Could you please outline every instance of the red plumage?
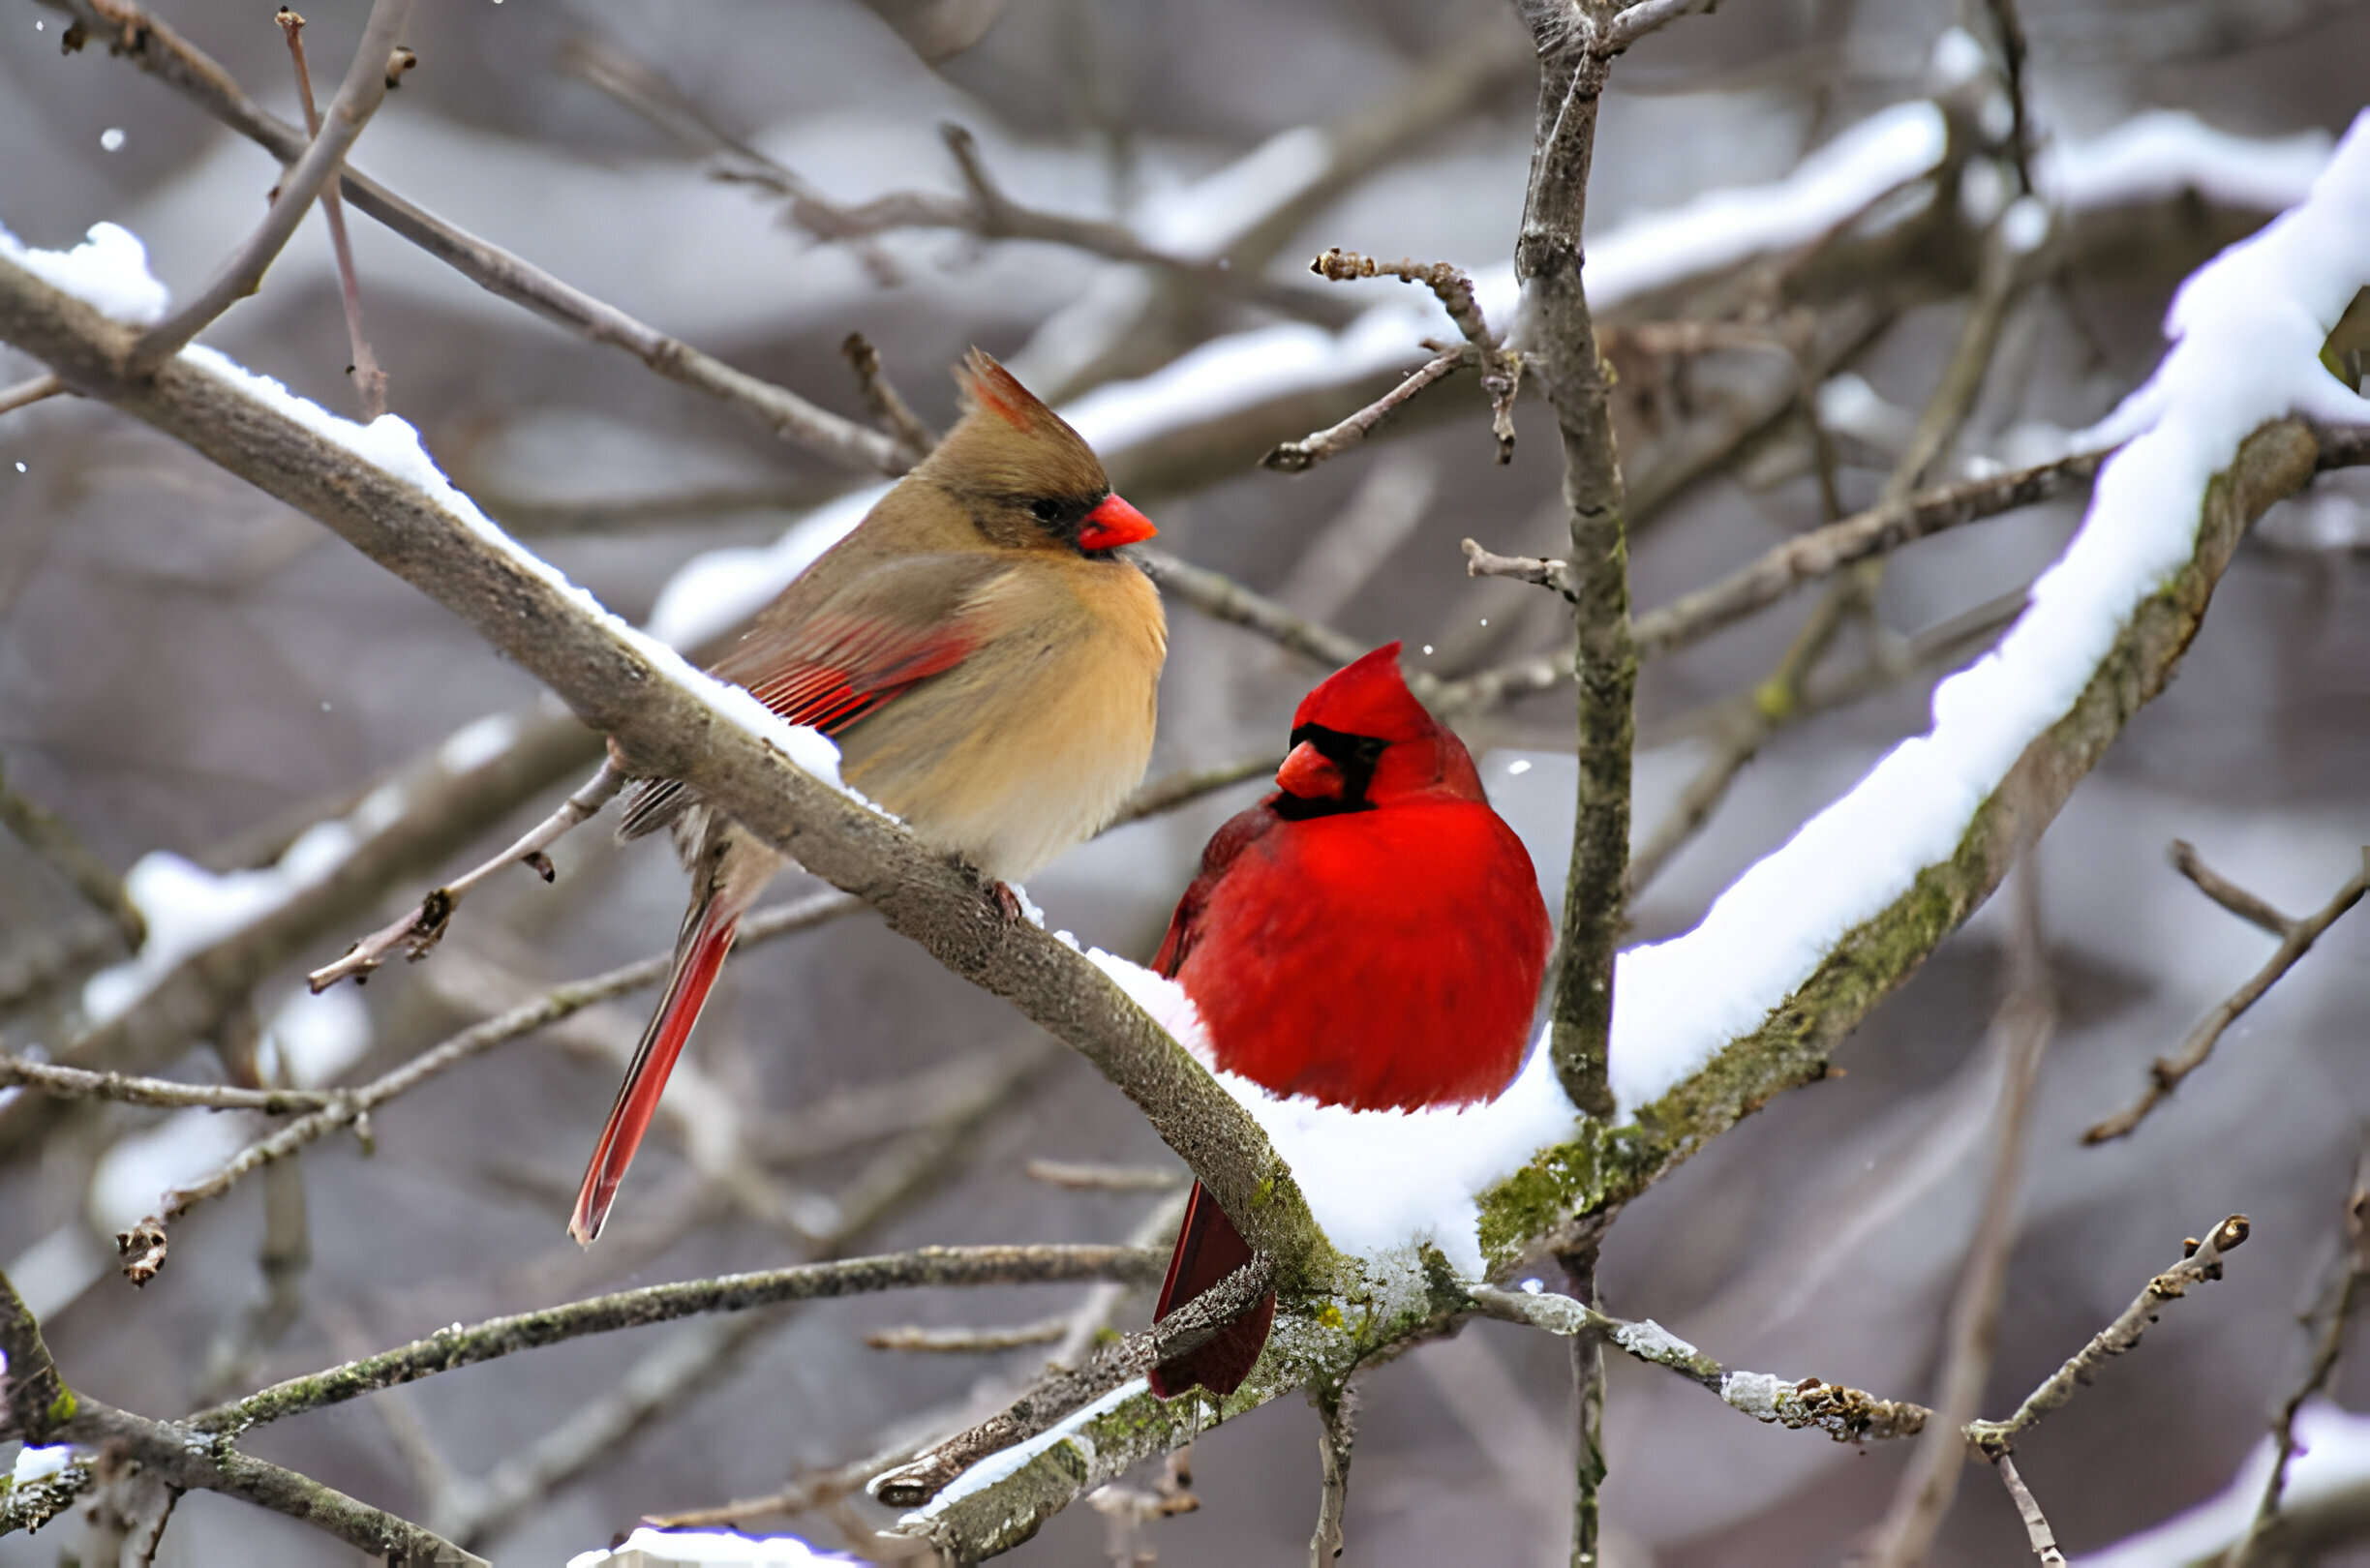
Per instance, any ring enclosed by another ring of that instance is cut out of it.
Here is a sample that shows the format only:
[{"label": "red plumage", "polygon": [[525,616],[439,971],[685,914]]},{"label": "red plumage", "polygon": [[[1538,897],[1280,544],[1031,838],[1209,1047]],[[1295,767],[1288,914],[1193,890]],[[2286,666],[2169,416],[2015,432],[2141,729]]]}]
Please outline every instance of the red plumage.
[{"label": "red plumage", "polygon": [[[1278,792],[1225,824],[1205,847],[1201,871],[1180,900],[1153,968],[1177,980],[1196,1004],[1219,1066],[1277,1092],[1364,1110],[1458,1105],[1494,1099],[1520,1070],[1552,935],[1528,852],[1491,807],[1467,749],[1407,691],[1394,643],[1357,660],[1318,686],[1298,708]],[[1251,1252],[1217,1203],[1197,1184],[1155,1315],[1164,1316],[1248,1260]],[[1224,1395],[1241,1383],[1265,1342],[1274,1309],[1272,1296],[1202,1346],[1155,1369],[1151,1385],[1164,1399],[1199,1383]]]}]

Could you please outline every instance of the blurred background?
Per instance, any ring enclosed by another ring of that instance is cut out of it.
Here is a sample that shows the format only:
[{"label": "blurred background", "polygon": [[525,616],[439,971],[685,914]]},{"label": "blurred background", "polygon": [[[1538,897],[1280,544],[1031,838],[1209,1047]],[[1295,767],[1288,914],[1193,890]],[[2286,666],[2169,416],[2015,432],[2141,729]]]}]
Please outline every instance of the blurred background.
[{"label": "blurred background", "polygon": [[[1370,305],[1429,301],[1389,281],[1328,286],[1304,270],[1323,247],[1502,268],[1522,204],[1535,87],[1528,36],[1508,6],[1477,0],[442,0],[414,15],[415,69],[361,139],[355,166],[595,296],[833,409],[864,416],[839,340],[861,330],[925,421],[953,418],[952,361],[978,343],[1058,404],[1157,373],[1202,344],[1286,322],[1331,333]],[[376,1113],[372,1153],[339,1136],[192,1215],[144,1292],[116,1275],[111,1236],[261,1131],[254,1118],[76,1104],[0,1141],[0,1265],[36,1305],[71,1383],[160,1417],[441,1327],[628,1285],[925,1243],[1126,1239],[1173,1196],[1032,1180],[1031,1159],[1177,1168],[1117,1092],[1026,1023],[860,915],[758,950],[730,968],[670,1099],[706,1128],[663,1118],[597,1251],[565,1240],[566,1204],[649,999],[633,995],[502,1048]],[[2335,1251],[2369,1097],[2370,926],[2342,922],[2132,1139],[2077,1144],[2272,947],[2168,867],[2172,838],[2293,915],[2318,907],[2355,869],[2370,818],[2370,485],[2341,473],[2280,507],[2241,549],[2175,686],[2132,726],[2040,846],[2041,906],[2061,1022],[2044,1069],[1989,1414],[2002,1414],[2226,1212],[2254,1217],[2248,1249],[2020,1450],[2022,1472],[2072,1553],[2100,1550],[2221,1490],[2303,1366],[2302,1312]],[[361,1082],[501,1007],[669,945],[684,884],[666,849],[574,834],[548,888],[521,871],[473,900],[434,960],[314,1000],[300,975],[532,822],[592,769],[597,747],[454,619],[310,523],[107,408],[57,398],[0,417],[0,762],[7,785],[119,873],[162,851],[237,883],[390,778],[445,802],[324,920],[144,1067],[210,1082],[242,1040],[296,1083]],[[1960,331],[1985,230],[2016,177],[1990,11],[1929,0],[1731,0],[1621,59],[1605,105],[1588,217],[1607,236],[1715,190],[1763,185],[1889,106],[1938,97],[1954,130],[1942,166],[1814,244],[1656,279],[1607,312],[1645,609],[1877,495]],[[1015,1386],[1048,1352],[927,1356],[866,1347],[884,1327],[1029,1324],[1078,1311],[1076,1286],[875,1298],[582,1340],[273,1426],[252,1447],[511,1563],[557,1563],[654,1514],[766,1496]],[[2178,278],[2288,201],[2363,102],[2370,7],[2355,0],[2071,0],[2024,8],[2032,156],[2058,226],[2011,297],[1989,377],[1941,475],[2014,463],[2104,413],[2146,373]],[[1604,1295],[1737,1366],[1930,1400],[1941,1315],[1979,1204],[1993,1099],[2000,909],[1957,935],[1838,1054],[1849,1075],[1778,1100],[1631,1207],[1606,1244]],[[501,301],[349,210],[364,309],[395,410],[485,509],[624,616],[643,618],[685,561],[775,540],[809,507],[862,481],[712,402]],[[1403,352],[1288,395],[1246,394],[1109,455],[1169,548],[1451,678],[1558,648],[1568,623],[1552,594],[1466,576],[1457,541],[1551,554],[1562,530],[1552,416],[1526,398],[1504,468],[1471,377],[1437,386],[1365,447],[1293,478],[1257,467],[1260,452],[1349,414],[1426,357],[1413,333]],[[1636,936],[1686,930],[1725,884],[1926,721],[1930,682],[1982,649],[2080,517],[2077,496],[1900,552],[1776,721],[1751,702],[1822,598],[1813,590],[1646,669],[1636,841],[1658,848]],[[120,222],[178,295],[198,286],[262,211],[274,162],[102,45],[62,53],[63,13],[11,0],[0,11],[0,224],[41,248]],[[1348,1523],[1352,1558],[1376,1565],[1565,1561],[1573,1419],[1564,1344],[1480,1322],[1369,1375]],[[1881,1514],[1907,1453],[1757,1426],[1681,1379],[1615,1359],[1608,1415],[1610,1560],[1624,1568],[1836,1563]],[[1315,1417],[1285,1400],[1196,1445],[1197,1512],[1151,1523],[1132,1545],[1177,1565],[1299,1560],[1316,1509]],[[14,1051],[73,1041],[126,933],[14,834],[0,834],[0,1029]],[[1318,667],[1174,601],[1154,778],[1272,753]],[[1208,833],[1258,781],[1107,834],[1030,886],[1053,924],[1143,958]],[[206,340],[338,412],[355,411],[336,274],[312,219],[265,284]],[[1570,843],[1570,702],[1557,691],[1459,721],[1552,890]],[[931,226],[867,229],[862,204],[899,191],[965,197],[939,124],[952,121],[1014,201],[1127,226],[1179,267]],[[293,1565],[355,1560],[328,1538],[238,1502],[184,1498],[159,1563]],[[2162,109],[2193,114],[2242,175],[2051,185],[2047,173]],[[263,1],[156,7],[274,112],[296,114],[282,34]],[[1934,1561],[2018,1561],[2021,1528],[1990,1478],[1969,1474]],[[1017,1555],[1046,1565],[1111,1561],[1105,1520],[1075,1507]],[[320,0],[305,37],[325,98],[362,25],[361,0]],[[859,1494],[789,1524],[823,1545],[889,1517]],[[0,1542],[0,1565],[65,1561],[74,1520]],[[1280,201],[1274,167],[1316,145],[1326,173]],[[1654,329],[1691,320],[1740,329],[1707,353]]]}]

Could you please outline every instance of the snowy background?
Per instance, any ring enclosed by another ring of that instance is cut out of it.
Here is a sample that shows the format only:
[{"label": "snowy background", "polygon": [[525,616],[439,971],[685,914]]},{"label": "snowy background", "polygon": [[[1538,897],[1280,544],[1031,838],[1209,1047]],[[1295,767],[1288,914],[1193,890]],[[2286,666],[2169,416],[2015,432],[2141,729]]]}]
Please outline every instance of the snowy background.
[{"label": "snowy background", "polygon": [[[932,74],[868,11],[803,5],[450,4],[422,11],[410,40],[423,58],[354,160],[400,192],[650,321],[836,409],[855,408],[836,342],[861,328],[927,419],[952,414],[945,365],[975,341],[1070,399],[1098,441],[1124,442],[1211,384],[1210,357],[1149,403],[1126,387],[1199,343],[1265,328],[1242,375],[1287,375],[1312,328],[1189,297],[1115,344],[1097,326],[1141,303],[1142,275],[1068,251],[912,232],[881,241],[898,282],[803,235],[559,62],[590,39],[662,70],[714,118],[840,199],[954,184],[935,123],[966,123],[1016,195],[1067,212],[1123,212],[1172,251],[1214,253],[1241,209],[1302,177],[1308,126],[1396,102],[1428,66],[1494,30],[1510,45],[1481,105],[1303,220],[1273,275],[1327,245],[1502,267],[1522,193],[1533,97],[1519,29],[1498,5],[1015,2],[981,45]],[[2276,511],[2235,562],[2177,685],[2130,730],[2042,845],[2043,904],[2064,1020],[2045,1071],[2004,1342],[1986,1409],[1999,1414],[2222,1213],[2251,1213],[2256,1240],[2127,1361],[2021,1448],[2021,1467],[2070,1550],[2099,1550],[2219,1491],[2301,1358],[2292,1324],[2330,1246],[2370,1088],[2358,1048],[2370,938],[2342,924],[2131,1142],[2094,1151],[2073,1141],[2270,949],[2165,866],[2172,837],[2294,914],[2323,902],[2369,837],[2370,644],[2360,558],[2370,486],[2339,478]],[[372,787],[433,752],[464,768],[536,694],[449,618],[298,517],[106,410],[54,402],[0,418],[0,756],[10,787],[54,809],[119,869],[165,850],[217,872],[271,864],[309,824],[368,819]],[[1606,1296],[1738,1366],[1928,1398],[1941,1302],[1973,1220],[1991,1090],[1997,917],[1987,911],[1842,1050],[1847,1078],[1780,1100],[1633,1207],[1607,1246]],[[2106,238],[2019,305],[1955,469],[2099,419],[2148,372],[2171,286],[2220,245],[2294,200],[2361,102],[2370,9],[2233,3],[2029,7],[2043,166]],[[566,1201],[644,1004],[638,997],[493,1057],[378,1114],[376,1158],[332,1140],[303,1158],[313,1253],[298,1318],[244,1368],[252,1382],[496,1312],[796,1256],[783,1232],[714,1200],[664,1123],[622,1202],[620,1235],[581,1258],[562,1235]],[[364,298],[396,409],[485,508],[628,618],[649,618],[677,568],[711,549],[764,546],[846,478],[636,365],[534,321],[356,217]],[[1443,676],[1554,646],[1560,617],[1536,589],[1465,579],[1455,540],[1551,550],[1556,456],[1544,407],[1526,402],[1517,463],[1497,469],[1471,382],[1437,389],[1418,427],[1291,481],[1243,460],[1310,427],[1306,412],[1207,465],[1128,483],[1177,553],[1294,599],[1363,638],[1429,646]],[[1950,6],[1770,0],[1671,29],[1616,70],[1590,202],[1604,297],[1648,293],[1674,256],[1807,199],[1690,201],[1784,181],[1821,145],[1909,159]],[[258,1293],[259,1183],[178,1226],[167,1273],[136,1297],[99,1241],[243,1140],[229,1117],[83,1116],[0,1173],[0,1263],[42,1311],[67,1375],[107,1401],[164,1415],[205,1402]],[[867,1327],[1030,1320],[1076,1299],[1051,1289],[825,1305],[750,1337],[716,1380],[476,1544],[501,1561],[556,1562],[653,1512],[713,1504],[867,1452],[897,1418],[1033,1366],[869,1351]],[[1569,1488],[1563,1346],[1486,1322],[1370,1378],[1352,1502],[1352,1550],[1376,1564],[1561,1561]],[[269,160],[99,51],[61,60],[56,14],[21,6],[0,22],[0,225],[60,250],[105,220],[140,234],[158,276],[186,295],[259,211]],[[470,907],[452,951],[356,993],[299,1000],[296,976],[361,929],[330,929],[257,995],[276,1048],[304,1082],[380,1070],[525,987],[590,973],[665,945],[683,888],[663,850],[565,843],[556,890],[518,877]],[[1615,1363],[1606,1509],[1620,1564],[1831,1563],[1881,1510],[1902,1456],[1759,1427],[1666,1373]],[[744,957],[694,1047],[712,1083],[788,1121],[838,1092],[1034,1049],[1027,1027],[861,919]],[[688,1325],[523,1356],[270,1430],[255,1448],[416,1519],[551,1432]],[[1020,1174],[1026,1158],[1167,1162],[1142,1122],[1083,1065],[1053,1052],[1008,1111],[936,1154],[948,1179],[867,1233],[866,1245],[1122,1237],[1153,1199],[1050,1191]],[[1641,939],[1669,937],[1928,718],[1923,679],[1781,732],[1636,910]],[[1303,1552],[1317,1479],[1311,1416],[1285,1401],[1199,1445],[1200,1512],[1153,1526],[1166,1562],[1290,1561]],[[1650,608],[1820,517],[1799,433],[1784,430],[1654,520],[1635,544],[1636,601]],[[1270,748],[1315,670],[1176,606],[1156,774]],[[1252,786],[1081,850],[1030,887],[1052,921],[1116,952],[1149,953],[1200,843]],[[1700,715],[1768,673],[1809,597],[1648,669],[1638,769],[1642,838],[1713,745]],[[1825,390],[1847,505],[1869,501],[1942,365],[1963,303],[1912,309]],[[2026,583],[2065,543],[2072,501],[1960,530],[1897,557],[1879,603],[1887,626],[1914,634]],[[310,223],[266,286],[207,341],[339,410],[347,350],[326,243]],[[1488,781],[1553,885],[1569,845],[1568,712],[1547,697],[1470,726]],[[1335,364],[1402,368],[1443,324],[1398,284],[1315,285],[1311,317],[1345,332]],[[344,1562],[342,1548],[241,1504],[185,1500],[161,1561]],[[19,964],[85,912],[36,861],[0,837],[0,965]],[[160,8],[275,108],[291,104],[277,29],[194,5]],[[1970,1477],[1937,1561],[2009,1561],[2022,1538],[1997,1489]],[[821,1204],[901,1145],[896,1137],[780,1164],[782,1190]],[[1335,520],[1382,513],[1372,574],[1324,606]],[[1074,1509],[1018,1560],[1102,1561],[1101,1523]],[[9,1044],[55,1043],[105,987],[12,1015]],[[316,79],[333,79],[363,8],[312,13]],[[64,1527],[0,1542],[0,1564],[53,1562]]]}]

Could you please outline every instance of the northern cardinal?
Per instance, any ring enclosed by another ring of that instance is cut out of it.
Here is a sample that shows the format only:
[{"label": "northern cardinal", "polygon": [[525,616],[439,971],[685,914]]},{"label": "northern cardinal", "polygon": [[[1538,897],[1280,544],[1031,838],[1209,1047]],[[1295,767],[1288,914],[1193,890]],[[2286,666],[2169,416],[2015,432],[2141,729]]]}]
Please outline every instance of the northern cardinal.
[{"label": "northern cardinal", "polygon": [[[1149,757],[1167,632],[1158,593],[1141,571],[1113,552],[1155,533],[1152,523],[1113,492],[1099,462],[1078,434],[987,354],[975,349],[957,374],[966,412],[934,451],[774,601],[712,674],[745,687],[785,719],[832,734],[841,750],[841,776],[935,848],[961,857],[990,881],[1010,919],[1018,911],[1005,888],[1096,831],[1140,779]],[[650,780],[628,803],[618,832],[630,839],[671,825],[692,873],[693,890],[663,996],[642,1038],[586,1174],[568,1230],[582,1244],[594,1240],[744,914],[784,863],[781,857],[674,780]]]},{"label": "northern cardinal", "polygon": [[[1296,711],[1276,793],[1227,822],[1205,846],[1200,872],[1182,896],[1152,967],[1181,983],[1202,1020],[1218,1066],[1274,1091],[1362,1110],[1454,1106],[1494,1099],[1519,1072],[1552,936],[1531,859],[1517,836],[1490,806],[1467,748],[1413,697],[1400,674],[1396,642],[1368,653],[1314,688]],[[1252,1256],[1232,1222],[1197,1182],[1154,1316],[1156,1321],[1223,1279]],[[1154,1369],[1150,1387],[1165,1399],[1200,1384],[1222,1396],[1237,1388],[1264,1346],[1276,1307],[1272,1294],[1211,1341]]]}]

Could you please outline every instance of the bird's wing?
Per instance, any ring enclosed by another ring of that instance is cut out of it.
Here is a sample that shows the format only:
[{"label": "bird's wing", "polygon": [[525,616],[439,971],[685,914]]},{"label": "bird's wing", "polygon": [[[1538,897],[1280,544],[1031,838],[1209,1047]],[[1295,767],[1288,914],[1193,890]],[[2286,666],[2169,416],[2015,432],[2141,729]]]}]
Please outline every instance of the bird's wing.
[{"label": "bird's wing", "polygon": [[[766,613],[710,673],[745,688],[784,720],[836,735],[920,682],[956,667],[980,644],[986,630],[975,608],[983,590],[1009,563],[981,554],[935,553],[886,559],[845,583],[819,603],[791,605],[787,614]],[[696,798],[680,780],[652,780],[642,785],[624,808],[618,834],[636,838],[672,823]]]},{"label": "bird's wing", "polygon": [[1284,819],[1268,808],[1271,798],[1239,813],[1223,825],[1205,845],[1200,873],[1181,896],[1161,946],[1150,967],[1163,977],[1174,978],[1200,934],[1200,920],[1212,894],[1241,854],[1267,833],[1285,826]]}]

